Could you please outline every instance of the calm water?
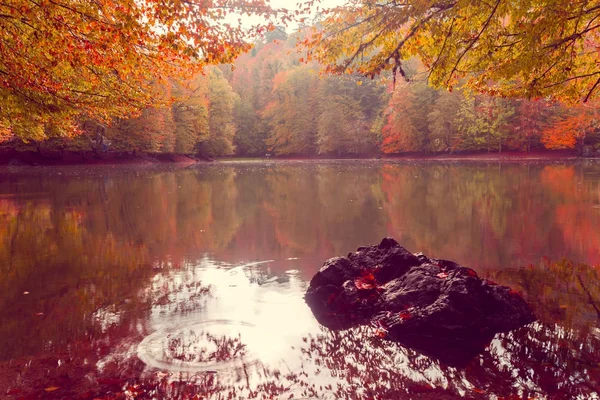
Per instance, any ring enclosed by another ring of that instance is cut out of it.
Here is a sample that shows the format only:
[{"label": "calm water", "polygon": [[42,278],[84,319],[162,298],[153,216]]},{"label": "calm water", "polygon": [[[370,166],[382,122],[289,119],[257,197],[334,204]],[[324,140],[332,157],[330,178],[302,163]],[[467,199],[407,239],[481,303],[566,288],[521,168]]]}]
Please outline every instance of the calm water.
[{"label": "calm water", "polygon": [[[0,399],[62,398],[70,399],[313,398],[337,399],[470,398],[600,399],[600,163],[504,164],[412,163],[349,162],[225,163],[175,170],[147,167],[34,169],[0,169]],[[302,299],[309,279],[329,257],[345,254],[359,246],[379,242],[383,236],[392,236],[411,251],[453,260],[476,269],[483,276],[519,290],[533,306],[540,321],[508,334],[498,335],[485,352],[463,369],[456,369],[376,337],[369,326],[336,333],[319,326]]]}]

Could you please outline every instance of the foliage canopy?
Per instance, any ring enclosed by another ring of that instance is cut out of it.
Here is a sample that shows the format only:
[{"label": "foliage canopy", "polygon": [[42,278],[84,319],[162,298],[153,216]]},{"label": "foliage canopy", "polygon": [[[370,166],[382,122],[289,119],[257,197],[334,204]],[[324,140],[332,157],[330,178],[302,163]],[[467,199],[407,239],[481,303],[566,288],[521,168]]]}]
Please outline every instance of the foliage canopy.
[{"label": "foliage canopy", "polygon": [[600,2],[596,0],[498,0],[486,1],[464,0],[348,0],[345,5],[329,11],[322,22],[322,26],[314,37],[305,41],[310,56],[327,65],[329,71],[334,73],[357,72],[372,77],[388,69],[407,78],[404,61],[412,57],[418,57],[428,69],[428,79],[433,86],[451,89],[464,77],[469,85],[487,94],[533,98],[550,97],[570,102],[585,101],[597,95],[600,81],[598,62],[600,15]]},{"label": "foliage canopy", "polygon": [[257,15],[267,18],[276,12],[263,0],[147,0],[143,1],[129,0],[5,0],[0,5],[0,138],[14,135],[35,140],[55,136],[64,136],[77,132],[78,120],[89,119],[106,122],[115,117],[127,117],[137,114],[150,104],[157,105],[157,84],[169,78],[200,71],[204,65],[231,62],[241,52],[250,49],[249,39],[265,27],[245,28],[241,22],[229,23],[234,15]]}]

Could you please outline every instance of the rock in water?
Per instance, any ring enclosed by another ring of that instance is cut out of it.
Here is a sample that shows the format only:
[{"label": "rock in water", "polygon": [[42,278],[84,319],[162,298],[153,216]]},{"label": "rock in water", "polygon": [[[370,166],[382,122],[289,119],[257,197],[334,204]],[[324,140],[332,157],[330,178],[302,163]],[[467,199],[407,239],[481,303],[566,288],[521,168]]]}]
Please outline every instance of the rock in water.
[{"label": "rock in water", "polygon": [[530,307],[517,292],[509,288],[478,277],[475,271],[450,261],[428,258],[422,254],[412,254],[391,238],[386,238],[377,246],[362,247],[345,257],[336,257],[329,260],[311,280],[305,299],[316,318],[321,324],[331,329],[345,329],[359,325],[371,324],[376,327],[376,335],[399,343],[450,365],[462,366],[483,350],[497,333],[509,331],[537,320]]}]

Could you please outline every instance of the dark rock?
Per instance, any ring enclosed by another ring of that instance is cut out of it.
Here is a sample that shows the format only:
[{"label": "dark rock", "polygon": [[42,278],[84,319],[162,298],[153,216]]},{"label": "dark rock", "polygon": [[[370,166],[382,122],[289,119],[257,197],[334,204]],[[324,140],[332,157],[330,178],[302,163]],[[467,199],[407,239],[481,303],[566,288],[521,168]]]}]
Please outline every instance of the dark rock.
[{"label": "dark rock", "polygon": [[414,349],[448,364],[458,366],[464,365],[487,346],[495,334],[512,330],[536,320],[531,309],[517,292],[507,287],[479,278],[475,271],[447,260],[431,259],[420,253],[413,255],[391,238],[386,238],[377,246],[362,247],[347,256],[329,259],[311,281],[305,299],[318,321],[329,329],[345,329],[359,325],[372,324],[376,329],[375,334]]}]

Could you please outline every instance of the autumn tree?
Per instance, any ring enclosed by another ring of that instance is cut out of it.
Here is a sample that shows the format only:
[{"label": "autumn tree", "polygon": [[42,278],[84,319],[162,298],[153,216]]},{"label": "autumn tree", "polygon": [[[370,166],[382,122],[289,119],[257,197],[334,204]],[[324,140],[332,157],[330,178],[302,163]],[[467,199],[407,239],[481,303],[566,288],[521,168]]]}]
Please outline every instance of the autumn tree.
[{"label": "autumn tree", "polygon": [[373,77],[388,69],[407,78],[405,67],[407,59],[417,56],[426,67],[429,82],[439,88],[452,88],[464,77],[468,85],[486,93],[538,98],[548,96],[575,102],[589,99],[597,95],[600,82],[600,71],[597,66],[600,7],[596,1],[577,0],[573,1],[535,0],[514,1],[496,0],[490,2],[414,0],[403,1],[347,0],[345,4],[328,12],[313,38],[304,42],[312,57],[327,65],[328,71],[336,73],[356,72]]},{"label": "autumn tree", "polygon": [[510,119],[514,113],[511,103],[504,99],[500,98],[482,95],[476,95],[467,91],[465,92],[458,111],[457,117],[458,133],[456,140],[457,148],[464,150],[477,151],[502,151],[503,144],[509,134],[510,126]]},{"label": "autumn tree", "polygon": [[174,118],[176,125],[174,150],[179,153],[184,153],[191,154],[196,152],[198,144],[202,141],[207,140],[209,135],[208,112],[209,101],[208,96],[208,79],[201,74],[199,74],[186,84],[178,86],[177,93],[179,100],[174,103],[172,107]]},{"label": "autumn tree", "polygon": [[386,153],[393,153],[417,151],[428,151],[430,146],[428,113],[437,96],[436,91],[430,88],[421,80],[410,84],[403,82],[396,85],[386,111],[387,121],[382,130],[383,138],[381,149]]},{"label": "autumn tree", "polygon": [[241,55],[236,61],[231,82],[234,91],[240,96],[235,105],[235,114],[236,132],[235,141],[237,154],[244,155],[263,156],[267,151],[266,140],[270,133],[270,127],[269,118],[266,118],[268,106],[274,99],[274,88],[276,76],[292,68],[294,55],[291,54],[295,45],[295,38],[288,38],[283,29],[277,29],[275,32],[256,42],[251,52]]},{"label": "autumn tree", "polygon": [[265,143],[266,131],[263,127],[262,120],[256,107],[257,102],[256,97],[257,90],[256,83],[252,78],[254,64],[248,63],[248,56],[244,60],[240,56],[241,61],[236,64],[236,68],[233,73],[232,82],[232,86],[237,96],[234,106],[234,119],[236,127],[236,131],[234,139],[234,143],[236,147],[236,154],[245,156],[249,155],[254,156],[266,154],[266,147]]},{"label": "autumn tree", "polygon": [[233,119],[233,111],[237,96],[233,91],[227,80],[223,76],[219,69],[213,69],[208,77],[209,99],[208,117],[209,133],[208,139],[198,144],[198,149],[202,154],[210,156],[229,155],[234,153],[233,141],[235,133],[235,127]]},{"label": "autumn tree", "polygon": [[318,154],[367,154],[375,149],[375,137],[372,133],[372,127],[381,107],[381,98],[384,87],[377,83],[349,77],[337,77],[327,76],[320,80],[317,95],[318,101],[317,142]]},{"label": "autumn tree", "polygon": [[542,99],[536,100],[531,100],[521,99],[516,101],[515,106],[515,115],[511,127],[512,131],[506,143],[510,148],[529,152],[535,147],[540,147],[540,141],[542,132],[551,124],[555,113],[561,108],[559,104]]},{"label": "autumn tree", "polygon": [[477,121],[479,129],[485,136],[485,140],[488,152],[493,150],[502,151],[503,145],[509,134],[509,124],[510,120],[514,114],[514,109],[509,101],[500,97],[484,96],[479,96],[479,104],[477,111],[479,117]]},{"label": "autumn tree", "polygon": [[[106,130],[103,140],[104,150],[129,151],[140,152],[157,153],[164,149],[162,145],[174,135],[175,125],[170,108],[149,108],[143,110],[140,116],[135,118],[118,120],[113,123],[111,127]],[[95,149],[95,142],[91,147]]]},{"label": "autumn tree", "polygon": [[160,100],[150,82],[164,83],[167,78],[196,73],[208,64],[229,63],[242,52],[250,49],[250,39],[266,26],[247,29],[240,23],[229,24],[230,15],[259,15],[265,21],[275,12],[262,0],[215,0],[199,2],[150,0],[141,2],[132,0],[119,1],[103,0],[88,2],[68,0],[33,2],[22,0],[6,0],[0,6],[0,135],[38,140],[54,136],[68,136],[78,132],[82,121],[88,119],[108,123],[115,118],[128,118]]},{"label": "autumn tree", "polygon": [[387,112],[387,120],[382,129],[382,139],[381,148],[384,153],[395,153],[416,151],[419,150],[419,132],[412,122],[411,117],[414,95],[410,90],[407,85],[404,85],[393,93]]},{"label": "autumn tree", "polygon": [[456,150],[456,140],[459,133],[457,118],[462,98],[462,92],[458,91],[451,92],[441,91],[432,106],[430,111],[427,116],[428,126],[430,133],[430,147],[432,151],[449,151]]},{"label": "autumn tree", "polygon": [[316,93],[318,86],[318,76],[316,70],[308,66],[302,66],[280,74],[275,78],[274,97],[265,109],[264,115],[269,122],[271,128],[267,142],[268,149],[278,155],[299,154],[308,154],[315,153],[316,146],[315,141],[317,126]]},{"label": "autumn tree", "polygon": [[554,122],[542,132],[542,142],[547,149],[560,149],[577,148],[580,153],[583,151],[583,147],[587,137],[597,133],[600,128],[600,117],[598,108],[592,105],[584,104],[564,111],[562,116],[558,116]]}]

